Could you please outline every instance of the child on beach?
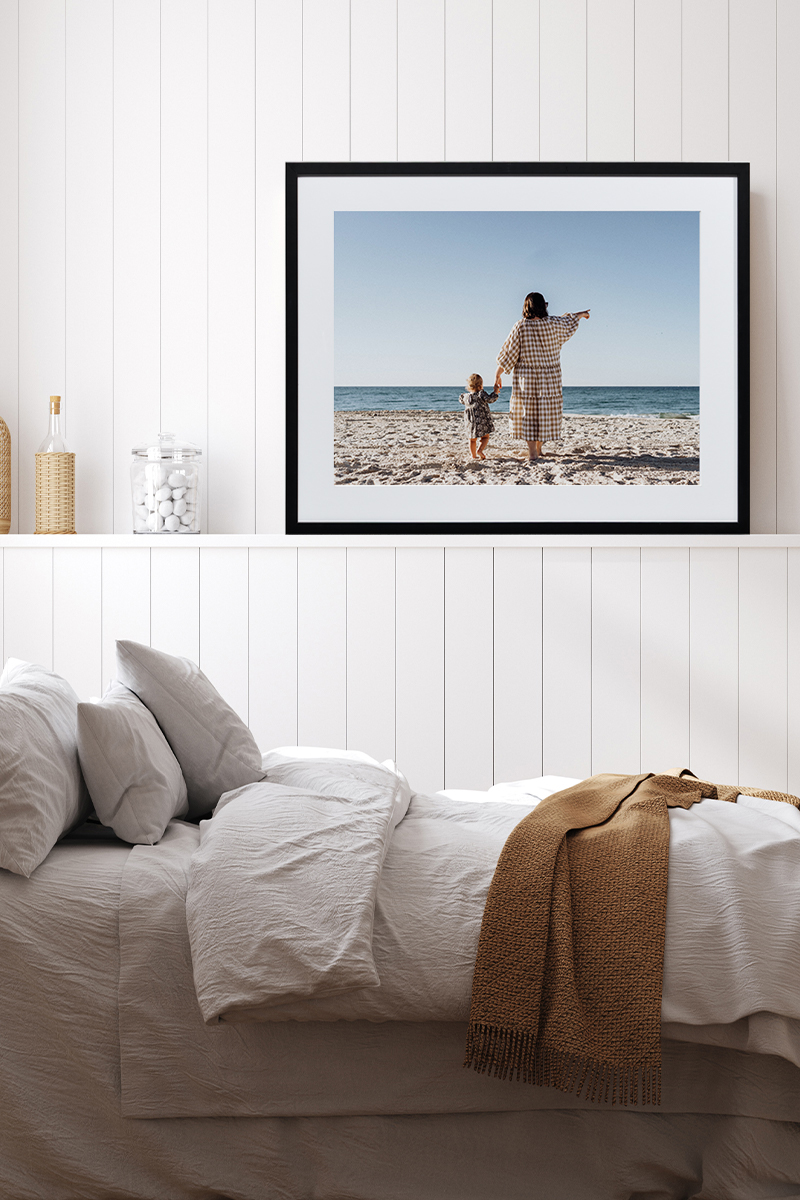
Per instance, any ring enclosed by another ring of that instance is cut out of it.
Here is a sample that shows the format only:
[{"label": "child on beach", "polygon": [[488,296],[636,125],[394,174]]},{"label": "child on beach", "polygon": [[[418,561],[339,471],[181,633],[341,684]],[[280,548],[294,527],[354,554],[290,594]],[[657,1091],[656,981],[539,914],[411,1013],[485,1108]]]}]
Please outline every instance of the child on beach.
[{"label": "child on beach", "polygon": [[493,420],[488,405],[498,398],[499,390],[497,384],[491,394],[483,389],[483,379],[478,373],[472,373],[466,381],[467,391],[459,396],[459,400],[464,406],[464,421],[468,434],[471,458],[485,460],[486,456],[484,452],[488,444],[490,435],[494,430]]}]

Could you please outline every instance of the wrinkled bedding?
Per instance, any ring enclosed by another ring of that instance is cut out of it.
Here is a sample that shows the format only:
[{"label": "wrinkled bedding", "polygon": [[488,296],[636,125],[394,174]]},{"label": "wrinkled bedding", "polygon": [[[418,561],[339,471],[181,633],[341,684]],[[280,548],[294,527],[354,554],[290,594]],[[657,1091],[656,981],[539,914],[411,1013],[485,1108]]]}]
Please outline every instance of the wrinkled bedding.
[{"label": "wrinkled bedding", "polygon": [[[189,862],[201,836],[198,827],[175,821],[163,846],[131,849],[119,843],[60,843],[29,880],[0,871],[0,992],[4,1003],[0,1085],[0,1195],[18,1200],[262,1200],[269,1195],[288,1200],[335,1200],[485,1200],[501,1186],[507,1200],[567,1195],[573,1200],[629,1200],[632,1191],[670,1198],[698,1194],[720,1200],[800,1196],[800,1074],[785,1058],[665,1041],[665,1102],[660,1113],[602,1111],[560,1093],[489,1081],[505,1111],[490,1111],[486,1093],[458,1091],[482,1080],[461,1068],[463,1025],[393,1022],[204,1024],[194,993],[184,906]],[[145,863],[150,880],[132,909],[133,889],[122,906],[134,928],[120,928],[120,894],[133,885]],[[228,1116],[200,1116],[200,1107],[223,1104]],[[164,1119],[182,1105],[185,1119]]]},{"label": "wrinkled bedding", "polygon": [[[374,829],[371,834],[358,807],[349,843],[341,813],[363,802],[362,766],[339,760],[317,762],[281,760],[266,781],[229,794],[222,814],[202,824],[200,849],[193,861],[187,897],[187,914],[198,999],[206,1021],[464,1021],[468,1018],[472,975],[483,908],[496,862],[509,832],[543,795],[576,781],[553,779],[491,790],[491,800],[417,795],[385,845],[392,801],[391,776],[385,771],[385,793],[373,792]],[[662,1019],[673,1025],[729,1025],[759,1012],[800,1020],[800,811],[786,804],[742,795],[736,804],[713,800],[670,810],[670,860]],[[365,910],[374,907],[373,947],[375,974],[362,985]],[[338,988],[310,986],[317,962],[327,969],[332,946],[336,948]],[[288,789],[317,789],[323,776],[331,795],[302,804]],[[360,933],[359,954],[351,953],[356,927]],[[370,902],[356,911],[356,894]]]}]

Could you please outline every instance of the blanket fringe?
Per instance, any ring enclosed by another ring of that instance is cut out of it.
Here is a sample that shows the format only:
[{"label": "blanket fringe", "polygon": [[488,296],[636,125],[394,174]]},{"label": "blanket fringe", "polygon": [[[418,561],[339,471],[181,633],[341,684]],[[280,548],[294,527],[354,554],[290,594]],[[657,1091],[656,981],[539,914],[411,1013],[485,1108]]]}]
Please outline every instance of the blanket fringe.
[{"label": "blanket fringe", "polygon": [[470,1023],[464,1067],[472,1067],[478,1072],[540,1086],[553,1087],[580,1098],[585,1089],[585,1098],[595,1103],[661,1105],[661,1064],[640,1063],[621,1065],[601,1062],[538,1044],[531,1033],[480,1023]]}]

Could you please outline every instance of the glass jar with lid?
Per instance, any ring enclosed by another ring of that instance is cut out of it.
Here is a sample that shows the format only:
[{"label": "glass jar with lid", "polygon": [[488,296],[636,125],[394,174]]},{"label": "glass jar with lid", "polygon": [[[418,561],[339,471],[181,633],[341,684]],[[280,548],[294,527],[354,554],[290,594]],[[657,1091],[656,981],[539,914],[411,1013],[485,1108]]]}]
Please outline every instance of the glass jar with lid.
[{"label": "glass jar with lid", "polygon": [[202,451],[195,444],[177,439],[173,433],[160,433],[155,443],[141,445],[133,448],[133,461],[131,467],[131,478],[134,534],[198,534],[201,530],[202,466],[200,460]]}]

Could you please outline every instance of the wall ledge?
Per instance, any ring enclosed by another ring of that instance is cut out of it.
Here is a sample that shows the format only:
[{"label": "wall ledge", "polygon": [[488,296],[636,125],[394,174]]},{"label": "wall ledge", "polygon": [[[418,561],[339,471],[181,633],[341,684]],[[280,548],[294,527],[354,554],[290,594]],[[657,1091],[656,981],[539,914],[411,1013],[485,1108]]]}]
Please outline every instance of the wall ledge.
[{"label": "wall ledge", "polygon": [[25,535],[12,534],[0,536],[0,550],[57,548],[61,549],[94,548],[177,550],[184,551],[209,548],[404,548],[419,547],[442,548],[608,548],[616,547],[647,548],[665,547],[750,548],[800,548],[800,533],[719,536],[709,535],[573,535],[442,536],[430,535],[382,536],[288,536],[277,534],[222,534],[173,537],[140,535],[82,534],[67,536]]}]

